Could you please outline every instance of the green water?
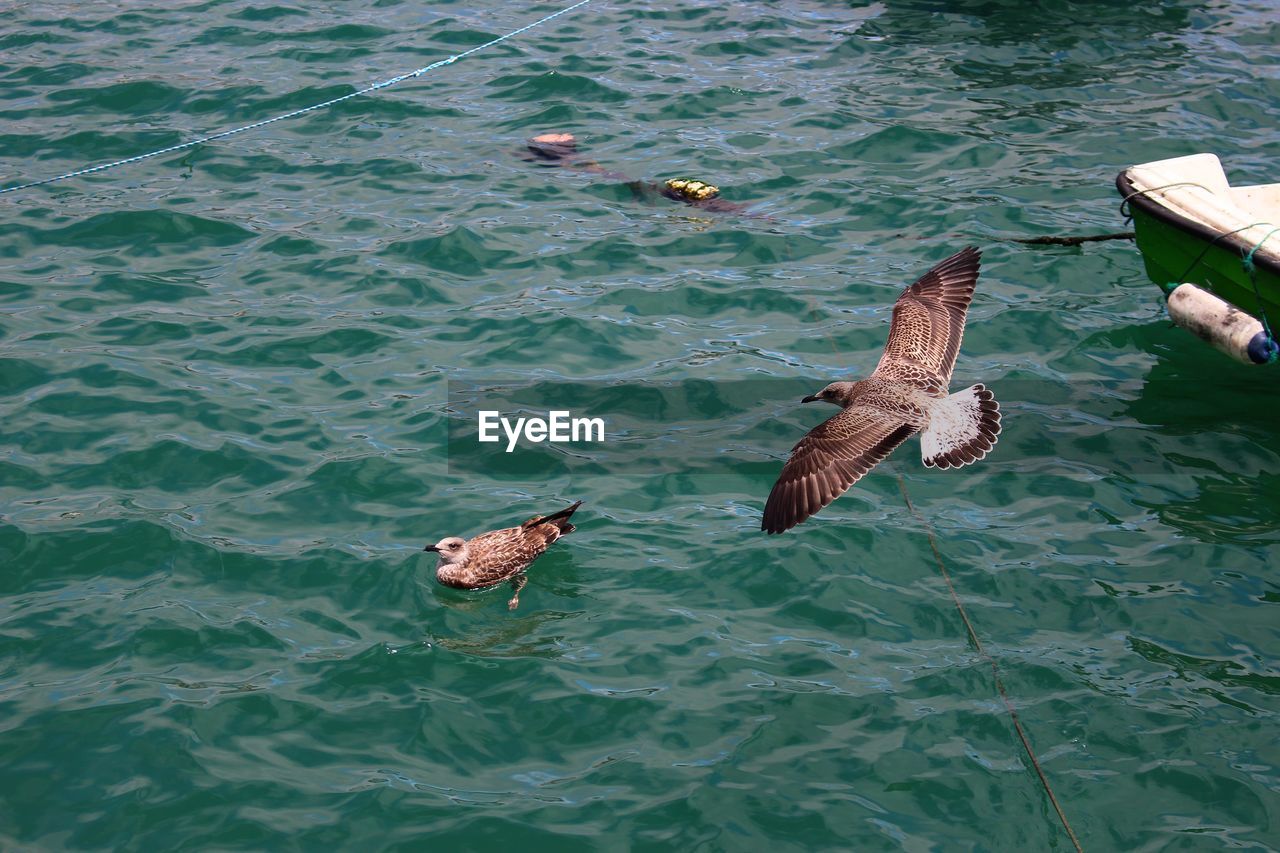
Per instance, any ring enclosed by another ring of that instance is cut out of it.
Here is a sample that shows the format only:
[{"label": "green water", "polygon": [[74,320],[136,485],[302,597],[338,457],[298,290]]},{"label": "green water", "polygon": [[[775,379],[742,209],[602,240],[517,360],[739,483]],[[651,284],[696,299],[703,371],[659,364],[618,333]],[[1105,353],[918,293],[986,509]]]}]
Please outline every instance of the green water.
[{"label": "green water", "polygon": [[[536,31],[379,94],[210,146],[0,199],[0,849],[51,849],[1042,850],[1071,849],[996,692],[990,667],[971,647],[900,480],[928,526],[1073,828],[1086,850],[1280,849],[1280,587],[1274,575],[1280,503],[1276,372],[1234,365],[1168,323],[1132,243],[1031,249],[1002,237],[1122,231],[1112,179],[1125,165],[1212,149],[1238,184],[1274,180],[1280,147],[1280,22],[1270,1],[1013,3],[598,3]],[[6,185],[152,149],[334,97],[485,41],[558,8],[542,4],[80,4],[10,5],[0,35],[0,172]],[[955,379],[987,382],[1004,403],[1005,433],[989,460],[954,473],[924,469],[915,440],[818,517],[780,538],[759,533],[761,506],[792,442],[828,413],[796,402],[831,379],[874,366],[897,288],[967,243],[984,248],[984,268]],[[556,466],[523,454],[471,456],[452,398],[476,387],[612,407],[626,429]],[[436,586],[423,544],[514,523],[582,498],[577,531],[538,562],[513,614],[505,591],[465,594]],[[763,217],[712,216],[668,202],[636,200],[621,182],[535,166],[512,155],[526,135],[572,130],[602,165],[638,177],[699,176]]]}]

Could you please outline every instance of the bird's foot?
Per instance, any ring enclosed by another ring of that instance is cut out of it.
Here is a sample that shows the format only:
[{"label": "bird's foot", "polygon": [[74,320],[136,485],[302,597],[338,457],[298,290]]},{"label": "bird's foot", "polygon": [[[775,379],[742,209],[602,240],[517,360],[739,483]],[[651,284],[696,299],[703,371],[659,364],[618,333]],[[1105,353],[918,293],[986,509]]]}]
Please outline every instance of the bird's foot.
[{"label": "bird's foot", "polygon": [[515,610],[518,605],[519,592],[523,589],[527,582],[527,578],[522,572],[511,578],[510,582],[513,589],[513,596],[508,603],[509,610]]}]

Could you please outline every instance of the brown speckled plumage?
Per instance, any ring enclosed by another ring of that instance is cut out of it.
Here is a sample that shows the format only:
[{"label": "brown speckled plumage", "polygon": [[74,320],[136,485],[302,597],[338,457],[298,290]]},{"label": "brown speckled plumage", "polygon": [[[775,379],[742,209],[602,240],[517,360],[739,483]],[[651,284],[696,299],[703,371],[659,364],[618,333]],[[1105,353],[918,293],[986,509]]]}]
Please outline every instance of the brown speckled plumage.
[{"label": "brown speckled plumage", "polygon": [[980,251],[969,247],[942,261],[902,292],[894,306],[890,331],[884,353],[872,376],[905,382],[933,391],[945,391],[950,380],[961,342],[968,310],[979,275]]},{"label": "brown speckled plumage", "polygon": [[779,534],[805,520],[838,497],[915,432],[923,430],[922,447],[926,466],[957,467],[982,458],[994,446],[1000,427],[999,407],[990,391],[979,384],[949,397],[947,393],[979,271],[980,252],[972,246],[944,260],[903,291],[895,304],[886,348],[873,374],[863,381],[833,383],[803,402],[820,400],[840,405],[843,411],[811,430],[794,448],[766,503],[761,529]]},{"label": "brown speckled plumage", "polygon": [[437,581],[446,586],[462,589],[480,589],[510,581],[515,591],[508,607],[515,609],[520,591],[525,583],[525,570],[556,541],[576,529],[568,520],[583,502],[577,501],[569,507],[547,516],[535,517],[518,526],[484,533],[467,540],[457,537],[448,537],[424,550],[436,552],[439,556],[436,572]]}]

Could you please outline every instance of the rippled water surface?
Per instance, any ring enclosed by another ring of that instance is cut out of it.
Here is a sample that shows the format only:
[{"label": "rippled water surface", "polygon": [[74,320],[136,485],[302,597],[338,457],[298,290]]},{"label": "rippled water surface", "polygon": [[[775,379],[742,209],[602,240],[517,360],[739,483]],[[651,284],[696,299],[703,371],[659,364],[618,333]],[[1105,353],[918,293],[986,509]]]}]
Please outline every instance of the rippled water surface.
[{"label": "rippled water surface", "polygon": [[[1034,249],[1005,238],[1123,231],[1112,178],[1129,163],[1215,150],[1237,183],[1273,181],[1280,153],[1280,25],[1271,2],[1123,2],[617,3],[601,0],[532,32],[367,98],[146,162],[0,198],[0,847],[7,849],[332,849],[1071,850],[1070,842],[1018,740],[987,663],[968,641],[929,544],[929,529],[1070,823],[1086,850],[1280,848],[1280,585],[1275,578],[1280,458],[1275,370],[1238,367],[1169,325],[1131,242]],[[11,3],[0,31],[0,171],[6,185],[146,151],[332,98],[484,42],[558,8],[434,3],[264,5],[233,3]],[[1007,430],[989,460],[957,472],[925,470],[914,441],[814,520],[779,538],[759,533],[761,505],[791,444],[826,413],[796,403],[831,379],[874,366],[897,288],[967,243],[984,248],[984,265],[956,382],[986,381],[1003,401]],[[580,498],[579,530],[538,562],[514,613],[504,591],[464,594],[435,586],[423,544],[517,522]],[[460,414],[479,394],[616,418],[605,445],[477,456]],[[571,130],[601,166],[639,179],[694,175],[756,215],[717,215],[633,194],[624,181],[535,165],[514,156],[529,134]]]}]

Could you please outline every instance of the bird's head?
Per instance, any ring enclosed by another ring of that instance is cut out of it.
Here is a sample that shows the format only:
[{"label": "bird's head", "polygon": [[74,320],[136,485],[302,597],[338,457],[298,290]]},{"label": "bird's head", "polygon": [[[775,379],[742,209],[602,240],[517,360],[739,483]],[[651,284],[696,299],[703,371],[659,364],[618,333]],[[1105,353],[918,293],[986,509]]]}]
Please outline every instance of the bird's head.
[{"label": "bird's head", "polygon": [[801,402],[806,403],[821,401],[844,407],[849,406],[856,394],[856,387],[858,383],[847,381],[832,382],[815,394],[803,398]]},{"label": "bird's head", "polygon": [[427,546],[424,550],[437,553],[441,564],[452,564],[465,562],[467,555],[466,540],[460,537],[447,537],[435,544]]}]

